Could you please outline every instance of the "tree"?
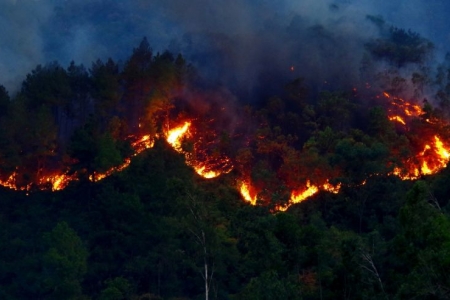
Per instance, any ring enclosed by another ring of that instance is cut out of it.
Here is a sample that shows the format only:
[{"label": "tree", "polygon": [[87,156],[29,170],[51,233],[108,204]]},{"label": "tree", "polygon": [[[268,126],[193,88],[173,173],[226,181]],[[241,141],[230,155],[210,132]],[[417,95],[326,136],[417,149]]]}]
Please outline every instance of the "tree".
[{"label": "tree", "polygon": [[398,67],[402,67],[409,63],[415,63],[419,64],[424,63],[430,54],[434,47],[431,42],[421,37],[419,34],[409,30],[400,29],[395,27],[391,27],[386,37],[372,41],[366,44],[366,48],[371,52],[374,57],[387,60],[389,62],[394,64]]},{"label": "tree", "polygon": [[448,273],[450,266],[450,219],[441,211],[429,189],[425,182],[418,181],[408,193],[406,199],[406,203],[401,209],[398,217],[401,225],[401,230],[399,235],[395,238],[393,246],[398,258],[399,288],[397,293],[400,298],[405,298],[414,296],[429,297],[436,299],[447,299],[450,295],[450,277]]},{"label": "tree", "polygon": [[322,128],[330,127],[334,130],[339,131],[346,130],[350,127],[352,119],[352,111],[355,107],[355,104],[351,103],[347,97],[342,93],[322,92],[317,107],[317,112],[319,117],[318,121]]},{"label": "tree", "polygon": [[8,111],[10,104],[10,99],[9,95],[7,91],[3,85],[0,85],[0,117],[4,117]]},{"label": "tree", "polygon": [[[68,108],[68,113],[71,117],[76,119],[80,124],[84,124],[86,121],[90,111],[92,111],[90,100],[92,89],[92,82],[88,72],[83,65],[77,65],[72,61],[67,69],[67,73],[71,90],[71,95],[70,104]],[[71,133],[71,130],[67,129],[68,133]]]},{"label": "tree", "polygon": [[86,172],[88,176],[97,173],[102,173],[122,163],[123,159],[119,143],[115,140],[113,138],[109,132],[104,133],[100,133],[96,123],[91,119],[85,126],[75,131],[70,142],[68,152],[72,158],[76,160],[76,163],[72,166],[75,171],[79,171]]},{"label": "tree", "polygon": [[250,280],[249,284],[247,284],[237,299],[248,300],[283,300],[287,299],[292,300],[298,300],[302,299],[298,282],[297,282],[291,278],[287,279],[286,278],[282,278],[274,271],[266,271],[259,276]]},{"label": "tree", "polygon": [[94,100],[94,108],[95,112],[94,116],[104,130],[111,118],[119,113],[119,104],[122,97],[122,88],[120,82],[120,75],[118,66],[110,57],[106,63],[99,60],[92,64],[90,71],[93,86],[92,93]]},{"label": "tree", "polygon": [[214,277],[215,267],[215,247],[217,247],[217,237],[213,228],[214,224],[212,222],[213,212],[209,211],[206,202],[203,202],[200,195],[196,195],[188,191],[185,195],[186,214],[184,221],[187,229],[194,239],[195,243],[197,244],[202,263],[202,267],[200,269],[200,273],[203,279],[204,285],[205,300],[209,300],[210,295],[210,291]]},{"label": "tree", "polygon": [[26,79],[22,84],[21,95],[22,93],[27,101],[27,106],[32,109],[44,105],[49,107],[56,123],[60,125],[65,117],[64,111],[65,111],[71,95],[71,90],[66,70],[60,66],[57,62],[53,62],[44,66],[38,65],[31,73],[27,75]]},{"label": "tree", "polygon": [[138,47],[133,49],[133,53],[132,55],[125,64],[124,69],[121,76],[124,81],[125,95],[124,94],[125,101],[125,105],[127,116],[127,122],[134,132],[138,131],[140,120],[144,116],[146,100],[150,95],[153,84],[151,81],[150,73],[153,61],[153,53],[146,37],[144,37]]},{"label": "tree", "polygon": [[46,291],[46,299],[79,299],[82,294],[81,282],[87,270],[87,261],[88,253],[82,241],[74,230],[65,222],[60,222],[49,232],[44,234],[43,239],[47,249],[43,256],[43,276],[42,281]]},{"label": "tree", "polygon": [[111,280],[107,280],[107,287],[101,292],[99,300],[119,300],[128,299],[131,295],[132,288],[130,283],[129,282],[129,281],[122,277],[117,277]]}]

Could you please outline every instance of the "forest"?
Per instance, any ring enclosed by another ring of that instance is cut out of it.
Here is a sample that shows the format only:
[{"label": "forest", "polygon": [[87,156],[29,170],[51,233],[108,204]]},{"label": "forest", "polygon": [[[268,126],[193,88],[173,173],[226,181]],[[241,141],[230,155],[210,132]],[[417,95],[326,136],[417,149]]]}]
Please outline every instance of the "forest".
[{"label": "forest", "polygon": [[19,90],[12,96],[2,85],[0,94],[0,299],[110,299],[158,300],[167,299],[445,299],[450,298],[450,185],[450,170],[446,167],[450,157],[450,57],[435,67],[430,64],[434,44],[414,32],[388,26],[375,16],[368,19],[380,27],[381,37],[366,44],[361,67],[361,81],[340,89],[311,86],[306,77],[284,82],[257,101],[238,99],[224,86],[210,83],[180,54],[154,52],[145,37],[126,61],[96,60],[89,68],[72,62],[66,68],[55,62],[36,66],[24,79]]}]

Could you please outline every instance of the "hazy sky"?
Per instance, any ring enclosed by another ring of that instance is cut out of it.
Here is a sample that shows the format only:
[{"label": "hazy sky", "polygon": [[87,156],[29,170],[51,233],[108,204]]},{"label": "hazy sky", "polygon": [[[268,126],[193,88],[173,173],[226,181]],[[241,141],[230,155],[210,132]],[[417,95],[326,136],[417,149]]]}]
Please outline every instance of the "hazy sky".
[{"label": "hazy sky", "polygon": [[450,0],[410,0],[406,1],[374,0],[188,0],[1,0],[0,8],[0,82],[10,90],[16,89],[27,73],[40,63],[44,64],[58,59],[64,67],[72,60],[89,66],[97,58],[105,59],[109,57],[119,60],[127,57],[145,35],[155,51],[162,51],[167,48],[175,52],[181,52],[210,77],[231,85],[239,83],[252,85],[268,70],[273,70],[273,74],[281,73],[292,65],[303,75],[308,74],[321,80],[332,78],[358,76],[356,72],[363,52],[363,45],[369,39],[377,36],[378,31],[366,18],[367,14],[382,16],[385,20],[395,26],[415,31],[432,40],[441,54],[450,49],[450,17]]}]

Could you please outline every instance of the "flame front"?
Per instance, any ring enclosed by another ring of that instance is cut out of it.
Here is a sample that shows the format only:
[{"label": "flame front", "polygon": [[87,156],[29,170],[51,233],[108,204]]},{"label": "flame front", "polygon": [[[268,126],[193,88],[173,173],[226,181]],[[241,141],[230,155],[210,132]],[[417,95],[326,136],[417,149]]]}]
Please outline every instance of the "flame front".
[{"label": "flame front", "polygon": [[[66,171],[65,172],[41,175],[36,182],[28,184],[24,186],[19,185],[17,180],[18,172],[16,171],[11,174],[7,179],[3,180],[0,179],[0,185],[11,189],[23,191],[28,191],[33,188],[42,189],[50,189],[53,191],[58,191],[67,187],[70,182],[78,180],[79,176],[77,172],[70,174]],[[128,167],[131,162],[131,158],[126,158],[122,164],[114,167],[104,172],[96,172],[89,176],[89,180],[94,182],[99,181],[107,177],[116,172],[119,172]],[[134,151],[133,156],[137,155],[146,149],[152,148],[154,144],[154,139],[152,139],[150,135],[145,135],[130,144]],[[129,139],[134,139],[134,137],[130,135]]]},{"label": "flame front", "polygon": [[[427,113],[418,105],[385,92],[384,96],[387,100],[387,118],[396,125],[392,128],[406,137],[407,142],[401,145],[406,147],[412,154],[411,156],[398,158],[399,149],[392,149],[392,159],[386,163],[393,169],[388,175],[395,175],[404,180],[416,179],[424,175],[433,174],[446,167],[450,159],[450,152],[448,132],[443,129],[448,124],[434,116],[427,109]],[[212,117],[202,119],[200,117],[169,122],[180,125],[164,132],[165,140],[176,151],[184,155],[187,165],[193,168],[198,175],[206,179],[215,178],[232,170],[235,162],[232,158],[234,149],[227,144],[230,139],[225,133],[222,137],[221,131],[213,129],[223,125]],[[299,180],[285,175],[290,173],[279,172],[277,180],[283,181],[288,190],[288,194],[289,199],[285,205],[276,207],[275,210],[280,211],[286,210],[290,205],[302,202],[321,191],[336,193],[340,192],[341,184],[332,185],[327,178],[337,178],[338,173],[330,172],[313,172],[309,169],[304,171],[306,175],[316,174],[312,177],[302,178],[299,185]],[[33,188],[48,189],[55,191],[63,189],[72,181],[77,180],[80,174],[76,173],[70,174],[67,170],[58,172],[43,171],[33,183],[24,182],[21,170],[17,169],[12,174],[4,175],[0,181],[0,185],[14,189],[27,191]],[[270,202],[269,196],[279,182],[275,182],[272,186],[263,181],[253,182],[248,180],[252,162],[250,157],[247,163],[239,168],[236,173],[237,177],[246,179],[238,181],[238,188],[243,199],[252,205],[256,205],[258,195],[265,204]],[[124,159],[123,163],[104,172],[95,172],[89,176],[89,180],[96,182],[124,169],[130,165],[132,157],[152,147],[157,136],[144,135],[140,137],[129,136],[134,153],[129,157]],[[260,150],[264,152],[265,135],[257,134],[256,139],[261,146]],[[298,168],[299,164],[295,155],[285,156],[294,161],[290,167]],[[183,149],[184,140],[189,140],[189,150]]]},{"label": "flame front", "polygon": [[329,192],[335,194],[339,193],[341,186],[341,184],[334,185],[330,184],[328,180],[323,184],[319,186],[315,185],[312,185],[308,179],[304,188],[300,190],[296,190],[292,191],[289,201],[286,205],[282,206],[278,206],[274,209],[277,211],[286,211],[292,204],[296,204],[301,202],[311,197],[316,194],[321,190]]},{"label": "flame front", "polygon": [[291,194],[290,203],[296,204],[294,203],[299,203],[312,196],[318,192],[319,190],[319,188],[317,186],[313,185],[310,184],[310,181],[307,181],[306,185],[306,189],[302,191],[293,191]]},{"label": "flame front", "polygon": [[[206,179],[211,179],[227,173],[231,172],[233,165],[231,161],[228,157],[221,155],[218,158],[208,154],[205,148],[206,146],[199,143],[202,139],[195,136],[195,128],[192,129],[193,126],[192,121],[185,121],[183,124],[169,130],[166,134],[166,140],[172,147],[176,151],[185,155],[186,164],[193,168],[198,175]],[[193,148],[192,152],[184,151],[182,148],[182,143],[184,138],[191,138],[193,141]]]},{"label": "flame front", "polygon": [[188,132],[189,127],[191,126],[191,122],[187,121],[181,126],[179,126],[170,130],[167,134],[167,141],[177,152],[181,152],[183,151],[181,146],[183,138],[185,137]]},{"label": "flame front", "polygon": [[[111,168],[105,172],[101,173],[97,172],[89,176],[89,180],[95,182],[99,181],[111,175],[116,172],[120,172],[129,166],[131,162],[131,158],[126,158],[122,164]],[[139,154],[145,150],[154,147],[154,139],[152,139],[150,135],[144,135],[144,136],[131,143],[131,145],[134,150],[133,157]],[[133,138],[131,135],[129,138]]]},{"label": "flame front", "polygon": [[256,205],[257,198],[255,193],[252,190],[252,188],[248,182],[244,181],[242,181],[240,185],[239,192],[240,190],[241,195],[246,202],[247,200],[250,204],[255,205]]},{"label": "flame front", "polygon": [[59,174],[44,176],[40,179],[39,183],[39,187],[46,184],[50,184],[51,186],[52,191],[57,191],[66,188],[69,183],[74,180],[78,180],[76,174],[70,175],[66,173],[62,174]]},{"label": "flame front", "polygon": [[194,169],[197,174],[207,179],[215,178],[219,176],[221,173],[210,170],[208,171],[206,170],[206,166],[193,166]]},{"label": "flame front", "polygon": [[389,120],[397,122],[403,125],[406,125],[406,123],[402,117],[398,116],[391,116],[390,115]]}]

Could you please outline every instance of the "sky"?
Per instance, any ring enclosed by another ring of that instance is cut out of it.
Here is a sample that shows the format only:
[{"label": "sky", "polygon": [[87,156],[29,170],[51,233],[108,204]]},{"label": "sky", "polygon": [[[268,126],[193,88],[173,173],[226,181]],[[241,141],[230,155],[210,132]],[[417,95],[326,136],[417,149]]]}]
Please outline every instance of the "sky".
[{"label": "sky", "polygon": [[365,43],[380,34],[375,25],[367,20],[366,15],[381,16],[388,23],[401,28],[410,29],[431,40],[436,46],[437,60],[450,50],[450,20],[447,16],[450,11],[450,0],[411,0],[405,1],[375,0],[175,0],[1,0],[0,5],[0,81],[11,93],[18,89],[22,80],[36,65],[57,61],[66,67],[71,60],[89,67],[93,61],[110,57],[118,61],[126,59],[145,35],[155,52],[167,49],[175,53],[180,52],[206,76],[222,84],[238,89],[243,86],[251,90],[257,90],[281,77],[288,79],[297,76],[309,77],[318,82],[333,81],[337,86],[357,79]]}]

